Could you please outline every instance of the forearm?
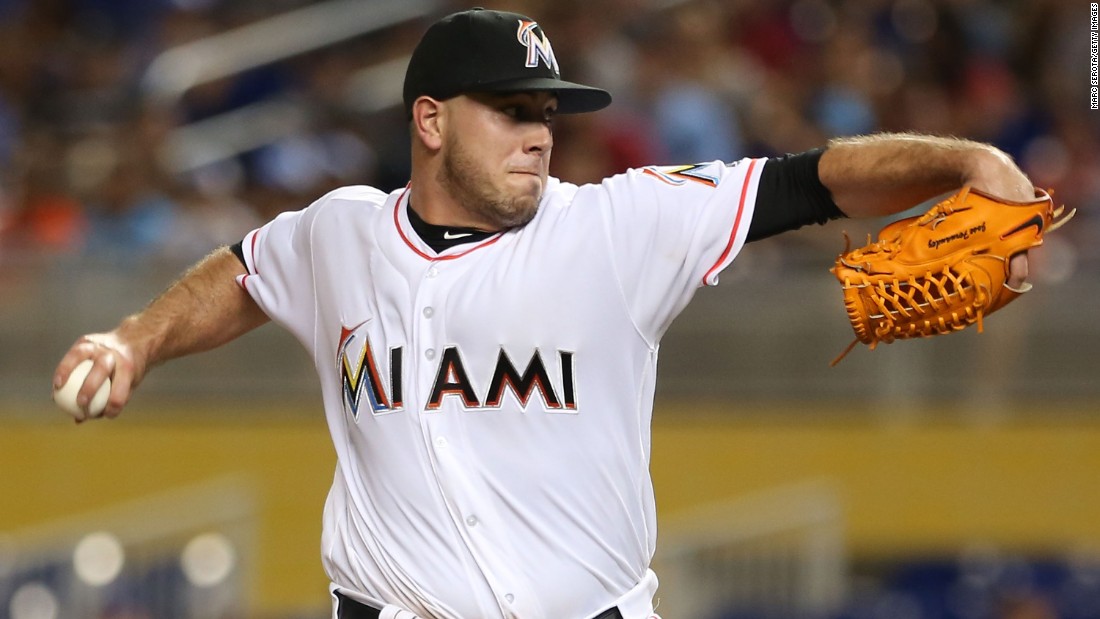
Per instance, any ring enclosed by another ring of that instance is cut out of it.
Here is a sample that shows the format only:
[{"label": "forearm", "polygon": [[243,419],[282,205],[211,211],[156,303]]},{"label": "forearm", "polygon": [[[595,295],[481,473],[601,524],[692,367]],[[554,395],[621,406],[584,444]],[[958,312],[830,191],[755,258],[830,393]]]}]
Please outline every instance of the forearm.
[{"label": "forearm", "polygon": [[212,253],[193,267],[142,311],[123,320],[116,330],[118,337],[129,344],[148,367],[175,358],[216,348],[265,323],[268,318],[249,295],[235,283],[235,276],[245,273],[244,267],[228,248],[222,248]]},{"label": "forearm", "polygon": [[66,383],[72,370],[82,361],[91,360],[93,364],[76,398],[76,405],[84,410],[101,384],[110,377],[111,389],[104,415],[112,418],[119,414],[150,367],[174,358],[215,348],[266,322],[268,318],[248,294],[237,285],[235,276],[246,273],[243,265],[228,248],[220,248],[197,264],[142,311],[124,319],[117,328],[109,332],[85,335],[77,340],[58,364],[53,377],[53,388],[58,389]]},{"label": "forearm", "polygon": [[1034,197],[1034,189],[1026,177],[1006,154],[989,145],[966,140],[909,134],[880,134],[871,136],[837,139],[830,142],[820,161],[818,171],[822,182],[830,191],[834,201],[845,214],[851,217],[871,217],[887,215],[905,210],[936,196],[968,184],[987,192],[1010,200],[1025,201]]}]

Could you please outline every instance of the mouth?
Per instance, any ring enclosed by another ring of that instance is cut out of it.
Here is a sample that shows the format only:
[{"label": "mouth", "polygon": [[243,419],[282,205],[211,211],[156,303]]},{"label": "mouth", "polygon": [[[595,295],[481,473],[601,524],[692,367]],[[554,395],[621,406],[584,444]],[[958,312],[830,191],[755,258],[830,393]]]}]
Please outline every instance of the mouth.
[{"label": "mouth", "polygon": [[523,184],[534,183],[540,186],[543,184],[543,178],[537,171],[521,170],[512,170],[509,174],[515,181]]}]

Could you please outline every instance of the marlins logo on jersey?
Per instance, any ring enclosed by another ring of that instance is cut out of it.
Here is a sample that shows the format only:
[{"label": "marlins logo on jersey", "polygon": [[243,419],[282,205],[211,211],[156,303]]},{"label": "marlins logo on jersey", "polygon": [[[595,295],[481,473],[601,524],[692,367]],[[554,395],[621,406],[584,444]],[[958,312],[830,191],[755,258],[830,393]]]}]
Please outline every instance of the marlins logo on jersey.
[{"label": "marlins logo on jersey", "polygon": [[376,415],[399,411],[403,408],[403,390],[401,376],[403,347],[392,348],[389,352],[389,394],[382,380],[375,354],[365,328],[369,321],[365,321],[352,328],[342,328],[337,353],[337,370],[341,381],[345,405],[354,419],[358,420],[360,406],[366,401],[372,413]]}]

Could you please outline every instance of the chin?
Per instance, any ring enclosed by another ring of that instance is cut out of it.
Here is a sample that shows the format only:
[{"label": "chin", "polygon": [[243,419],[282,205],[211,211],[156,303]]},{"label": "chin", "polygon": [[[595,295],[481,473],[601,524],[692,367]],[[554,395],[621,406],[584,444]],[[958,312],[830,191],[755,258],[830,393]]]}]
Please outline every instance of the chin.
[{"label": "chin", "polygon": [[512,200],[516,203],[529,200],[537,204],[540,200],[544,190],[544,181],[539,177],[531,175],[523,175],[513,183],[511,190]]},{"label": "chin", "polygon": [[513,207],[505,218],[507,227],[516,227],[524,225],[530,222],[538,211],[539,201],[537,197],[525,197],[516,200],[513,204]]}]

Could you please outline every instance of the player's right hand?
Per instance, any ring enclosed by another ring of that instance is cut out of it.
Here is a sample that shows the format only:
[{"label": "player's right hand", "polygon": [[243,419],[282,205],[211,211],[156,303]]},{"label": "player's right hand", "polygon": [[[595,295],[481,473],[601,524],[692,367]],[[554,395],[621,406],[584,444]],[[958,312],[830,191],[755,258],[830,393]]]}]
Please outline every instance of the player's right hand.
[{"label": "player's right hand", "polygon": [[80,362],[89,359],[93,361],[93,366],[78,393],[77,402],[82,408],[86,407],[96,392],[106,379],[111,378],[111,389],[103,416],[110,418],[117,417],[128,402],[145,371],[144,363],[137,358],[134,347],[127,343],[116,331],[85,335],[78,339],[61,359],[53,376],[53,389],[57,390],[66,383],[70,373]]}]

